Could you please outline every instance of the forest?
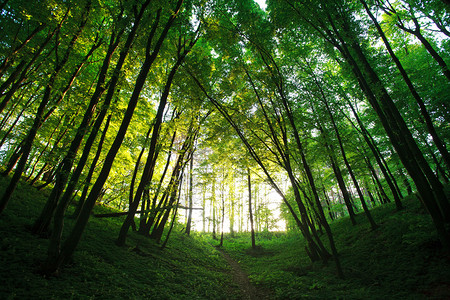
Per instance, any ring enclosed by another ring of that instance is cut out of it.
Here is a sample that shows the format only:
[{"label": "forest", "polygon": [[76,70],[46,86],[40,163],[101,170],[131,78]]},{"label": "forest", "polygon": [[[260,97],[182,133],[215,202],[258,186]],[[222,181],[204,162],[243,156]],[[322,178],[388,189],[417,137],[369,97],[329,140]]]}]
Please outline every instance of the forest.
[{"label": "forest", "polygon": [[46,0],[0,0],[0,277],[7,282],[0,289],[1,299],[416,299],[450,299],[450,66],[450,0]]}]

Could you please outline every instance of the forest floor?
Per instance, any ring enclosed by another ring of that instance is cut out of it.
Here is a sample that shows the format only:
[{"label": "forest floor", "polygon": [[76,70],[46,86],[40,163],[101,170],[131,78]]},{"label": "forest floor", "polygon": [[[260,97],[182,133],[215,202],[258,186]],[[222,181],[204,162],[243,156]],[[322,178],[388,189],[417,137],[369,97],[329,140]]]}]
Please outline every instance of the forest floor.
[{"label": "forest floor", "polygon": [[[304,251],[305,245],[300,233],[294,230],[288,233],[258,232],[256,240],[258,248],[251,249],[250,234],[225,235],[222,249],[214,246],[219,243],[208,234],[194,233],[189,237],[182,233],[182,225],[176,226],[166,248],[162,250],[158,244],[133,232],[129,234],[126,247],[117,247],[114,243],[124,218],[91,218],[71,263],[66,265],[58,277],[44,278],[35,272],[45,257],[48,240],[32,235],[27,228],[37,217],[49,194],[48,190],[38,192],[26,184],[21,184],[0,219],[0,299],[223,299],[229,300],[252,299],[442,299],[450,299],[450,256],[441,247],[427,213],[416,199],[409,198],[404,201],[405,209],[396,213],[393,203],[372,209],[373,216],[380,227],[372,231],[362,213],[357,216],[358,225],[353,227],[346,217],[331,224],[346,280],[338,279],[333,261],[326,264],[310,262]],[[95,213],[113,212],[109,207],[95,206]],[[0,177],[0,192],[4,189],[5,179]],[[66,228],[73,226],[73,220],[66,219]]]},{"label": "forest floor", "polygon": [[[116,246],[115,242],[124,217],[112,218],[100,218],[91,217],[81,240],[74,254],[72,262],[65,266],[58,277],[44,278],[36,272],[45,258],[49,239],[34,236],[28,229],[40,212],[49,194],[49,190],[39,191],[29,185],[21,183],[6,209],[0,216],[0,299],[119,299],[212,299],[235,300],[242,299],[239,289],[232,280],[231,269],[219,251],[201,238],[189,237],[181,232],[182,226],[176,226],[166,247],[163,251],[156,242],[130,231],[125,248]],[[94,208],[95,213],[115,212],[110,208],[99,205]],[[66,236],[74,221],[66,218],[64,235]],[[0,193],[4,188],[6,180],[0,176]]]},{"label": "forest floor", "polygon": [[239,263],[235,260],[221,248],[216,248],[221,252],[223,256],[231,267],[231,273],[233,281],[239,288],[243,300],[259,300],[270,299],[273,297],[273,293],[266,288],[259,287],[259,288],[256,287],[251,283],[247,273],[243,270]]},{"label": "forest floor", "polygon": [[[450,299],[450,254],[442,248],[428,214],[417,199],[410,197],[404,200],[405,209],[397,213],[394,203],[372,209],[372,215],[380,227],[372,231],[363,213],[357,215],[358,225],[352,226],[348,218],[337,220],[331,224],[345,278],[344,280],[338,278],[334,261],[330,261],[325,265],[320,262],[311,263],[305,252],[305,243],[299,232],[281,233],[261,232],[257,234],[257,249],[252,251],[250,234],[225,235],[224,249],[241,267],[248,276],[251,283],[259,289],[264,288],[273,291],[273,299],[418,299]],[[322,235],[322,239],[327,246],[326,236]]]}]

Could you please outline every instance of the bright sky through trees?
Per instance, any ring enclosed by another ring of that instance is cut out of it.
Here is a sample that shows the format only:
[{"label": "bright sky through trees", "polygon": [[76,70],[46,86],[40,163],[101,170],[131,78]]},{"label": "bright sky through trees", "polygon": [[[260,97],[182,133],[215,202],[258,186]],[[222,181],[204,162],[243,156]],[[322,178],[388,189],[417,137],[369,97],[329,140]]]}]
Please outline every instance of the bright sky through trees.
[{"label": "bright sky through trees", "polygon": [[255,0],[256,4],[257,2],[258,4],[262,10],[265,10],[267,6],[266,1],[264,0]]}]

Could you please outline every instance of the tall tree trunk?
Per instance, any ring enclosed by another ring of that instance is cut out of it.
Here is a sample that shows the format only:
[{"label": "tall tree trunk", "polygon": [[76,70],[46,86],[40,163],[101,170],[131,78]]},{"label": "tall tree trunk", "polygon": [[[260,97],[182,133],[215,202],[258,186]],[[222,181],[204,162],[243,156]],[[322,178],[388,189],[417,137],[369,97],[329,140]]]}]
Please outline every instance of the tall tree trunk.
[{"label": "tall tree trunk", "polygon": [[[283,144],[280,141],[270,119],[263,103],[248,71],[245,69],[247,76],[255,94],[271,132],[272,137],[275,142],[278,151],[283,161],[281,164],[288,174],[294,193],[295,199],[300,211],[301,222],[289,204],[288,207],[307,242],[309,249],[307,252],[310,257],[313,261],[316,260],[321,259],[325,262],[328,260],[330,255],[323,245],[320,239],[316,239],[317,243],[315,243],[308,227],[308,217],[306,209],[302,201],[293,171],[291,164],[290,152],[287,146],[288,144],[287,132],[283,124],[281,124],[279,117],[274,117],[279,126],[280,126]],[[293,130],[296,143],[301,155],[305,170],[309,169],[305,172],[310,172],[303,150],[303,147],[298,134],[297,128],[293,119],[293,115],[290,109],[288,101],[284,96],[283,90],[279,87],[279,92],[281,96],[282,105],[288,116],[289,122]],[[270,68],[266,62],[267,67],[270,71]],[[272,101],[272,104],[275,108],[275,104]],[[313,186],[315,188],[314,183]]]},{"label": "tall tree trunk", "polygon": [[77,32],[73,36],[61,60],[57,63],[44,92],[43,97],[35,115],[35,118],[31,127],[24,141],[24,144],[22,148],[22,154],[13,176],[4,193],[0,201],[0,214],[5,209],[20,179],[26,165],[30,151],[31,151],[32,145],[38,130],[41,126],[45,119],[44,112],[50,99],[51,93],[53,89],[53,85],[60,74],[63,68],[66,64],[77,40],[79,37],[86,23],[81,22]]},{"label": "tall tree trunk", "polygon": [[212,210],[212,238],[215,240],[217,240],[216,231],[216,192],[215,194],[216,188],[216,184],[215,177],[213,177],[212,184],[212,193],[211,197],[212,203],[211,202]]},{"label": "tall tree trunk", "polygon": [[[38,98],[31,96],[25,104],[25,106],[20,112],[15,119],[9,128],[5,133],[1,141],[0,142],[0,147],[2,147],[7,139],[9,135],[15,127],[19,120],[20,121],[22,117],[22,116],[26,109],[30,107],[35,101]],[[12,167],[10,171],[6,171],[2,174],[4,175],[9,174],[9,173],[12,169]]]},{"label": "tall tree trunk", "polygon": [[356,219],[356,215],[354,211],[352,201],[344,180],[341,170],[336,160],[334,150],[332,146],[328,142],[328,137],[321,124],[319,120],[317,120],[318,127],[320,132],[325,136],[324,141],[324,146],[328,154],[329,159],[338,184],[340,190],[346,207],[349,214],[349,217],[352,224],[355,225],[357,224]]},{"label": "tall tree trunk", "polygon": [[[42,52],[46,47],[51,40],[59,31],[61,27],[67,16],[67,12],[62,21],[55,27],[55,29],[49,32],[43,42],[39,46],[26,66],[22,68],[19,78],[14,82],[9,90],[5,95],[3,99],[0,103],[0,114],[4,109],[26,78],[29,70],[40,56]],[[15,77],[18,75],[14,75],[14,79]]]},{"label": "tall tree trunk", "polygon": [[223,246],[224,236],[224,229],[225,211],[225,204],[224,189],[223,184],[224,186],[223,180],[222,178],[222,188],[221,195],[222,203],[221,226],[221,235],[220,240],[219,247],[222,247]]},{"label": "tall tree trunk", "polygon": [[[19,51],[25,47],[32,38],[46,27],[46,24],[39,24],[28,36],[7,55],[3,61],[0,66],[0,78],[2,77],[4,73],[10,65],[14,62],[14,58]],[[2,92],[4,91],[0,91],[0,95]]]},{"label": "tall tree trunk", "polygon": [[249,213],[250,225],[251,233],[251,237],[252,249],[256,249],[255,236],[253,220],[252,203],[252,197],[251,182],[251,178],[250,169],[247,167],[248,190],[249,196],[248,200],[249,204],[248,205]]},{"label": "tall tree trunk", "polygon": [[[445,221],[450,213],[450,209],[446,210],[441,210],[444,206],[448,206],[448,201],[443,192],[442,185],[437,180],[423,157],[414,140],[411,134],[378,76],[368,62],[362,50],[355,40],[351,42],[350,47],[356,54],[359,65],[350,53],[345,42],[339,34],[336,26],[332,23],[334,32],[337,34],[341,42],[340,50],[347,61],[352,67],[352,69],[371,105],[374,108],[402,162],[414,181],[423,201],[431,216],[441,241],[446,248],[450,248],[450,236],[445,228]],[[347,23],[344,23],[344,30],[349,30]],[[376,93],[372,90],[376,86]],[[379,101],[375,95],[378,95]]]},{"label": "tall tree trunk", "polygon": [[[281,197],[283,201],[292,215],[299,229],[304,230],[305,227],[295,211],[292,206],[286,198],[284,194],[274,180],[268,171],[262,160],[256,152],[255,150],[228,112],[221,103],[209,95],[205,88],[195,75],[190,72],[189,73],[198,86],[205,95],[213,104],[234,129],[245,146],[249,152],[250,156],[254,159],[261,168],[266,176],[270,184]],[[310,237],[306,229],[305,237],[307,240],[311,251],[307,250],[308,255],[312,261],[316,261],[320,259],[319,254],[319,249],[316,243],[314,243],[313,239],[307,237]],[[326,251],[322,253],[325,260],[327,255]],[[280,151],[280,155],[285,152]],[[263,109],[264,111],[264,106],[261,105]],[[277,139],[276,135],[273,137]],[[215,211],[213,209],[213,214]],[[215,232],[212,234],[215,235]]]},{"label": "tall tree trunk", "polygon": [[189,171],[189,194],[188,217],[185,233],[189,236],[191,231],[191,227],[193,206],[193,165],[194,157],[194,153],[192,150],[191,157]]},{"label": "tall tree trunk", "polygon": [[149,216],[145,215],[141,217],[139,231],[138,229],[139,234],[148,235],[153,224],[156,214],[157,209],[162,205],[163,201],[162,200],[158,203],[158,207],[156,204],[163,185],[163,182],[167,173],[171,161],[172,153],[172,149],[175,139],[177,131],[175,130],[172,137],[170,144],[168,148],[169,150],[167,156],[166,163],[163,171],[161,175],[159,183],[151,204],[151,207],[146,208],[151,211]]},{"label": "tall tree trunk", "polygon": [[[146,59],[137,78],[135,88],[129,101],[128,106],[117,134],[105,159],[103,166],[97,179],[92,188],[90,193],[85,202],[77,220],[73,228],[65,242],[59,254],[53,259],[47,263],[45,273],[52,273],[58,270],[66,260],[71,257],[81,237],[90,215],[90,213],[97,199],[100,194],[104,184],[107,179],[116,155],[121,145],[129,125],[138,101],[140,93],[142,89],[149,70],[159,51],[172,24],[178,13],[183,0],[179,0],[175,9],[155,46],[154,51],[150,59]],[[142,4],[135,21],[138,22],[142,17],[150,1],[148,0]]]},{"label": "tall tree trunk", "polygon": [[[170,226],[165,239],[163,243],[160,248],[161,248],[162,251],[166,246],[169,239],[170,235],[172,231],[176,220],[178,209],[178,207],[180,203],[180,194],[178,194],[177,199],[177,200],[174,211],[172,217],[171,225]],[[181,186],[182,179],[180,180],[180,184]],[[180,188],[179,190],[181,190]]]},{"label": "tall tree trunk", "polygon": [[[47,231],[61,195],[65,187],[71,171],[78,149],[88,128],[89,128],[90,119],[94,111],[95,104],[91,101],[74,137],[68,151],[62,160],[61,171],[56,176],[55,186],[54,186],[50,195],[47,200],[47,202],[38,218],[34,223],[32,231],[36,234],[41,234]],[[74,81],[76,76],[86,61],[100,45],[97,41],[96,41],[82,61],[77,67],[70,78],[66,87],[59,96],[56,102],[57,104],[62,100]],[[52,109],[56,108],[56,104]]]},{"label": "tall tree trunk", "polygon": [[[86,178],[84,187],[74,212],[71,218],[76,218],[79,214],[86,198],[93,175],[98,162],[100,157],[103,146],[104,141],[109,127],[112,115],[110,114],[108,117],[105,125],[99,142],[97,148],[97,150],[90,167]],[[71,190],[70,183],[63,198],[72,193]],[[77,173],[75,171],[72,177]],[[86,150],[86,145],[85,148]]]},{"label": "tall tree trunk", "polygon": [[[362,122],[354,107],[347,99],[347,103],[352,111],[352,112],[356,119],[361,131],[361,133],[366,143],[374,156],[377,163],[389,187],[394,198],[397,210],[401,210],[403,207],[401,201],[401,197],[396,188],[394,182],[394,178],[390,176],[388,171],[387,164],[384,164],[384,159],[381,154],[377,147],[374,140]],[[387,200],[387,196],[385,193],[383,188],[383,192]],[[373,169],[372,165],[369,167]]]},{"label": "tall tree trunk", "polygon": [[420,24],[417,19],[414,15],[414,12],[410,9],[411,16],[411,20],[413,21],[415,28],[413,29],[407,28],[400,17],[400,16],[391,5],[389,9],[385,7],[381,7],[384,11],[389,13],[393,12],[397,18],[397,22],[396,25],[402,30],[415,36],[422,44],[435,61],[437,62],[444,76],[450,81],[450,70],[444,60],[433,47],[429,41],[424,37],[422,33]]},{"label": "tall tree trunk", "polygon": [[349,163],[347,157],[343,144],[342,139],[333,115],[326,98],[321,87],[317,81],[314,74],[314,81],[315,80],[316,84],[321,92],[323,101],[326,109],[328,113],[334,130],[337,138],[343,160],[346,166],[350,176],[357,191],[361,204],[372,229],[376,229],[377,226],[371,215],[357,180]]},{"label": "tall tree trunk", "polygon": [[[373,22],[385,45],[387,50],[402,76],[412,95],[416,101],[420,109],[420,111],[425,121],[426,126],[429,132],[433,139],[434,143],[438,149],[448,169],[450,169],[450,155],[445,145],[437,133],[434,126],[431,118],[428,112],[422,99],[415,88],[413,84],[402,65],[400,61],[392,49],[389,42],[384,33],[381,27],[375,17],[370,10],[364,0],[360,0],[369,16]],[[443,69],[445,75],[450,81],[450,72],[445,62],[442,66],[440,62],[440,64]],[[442,57],[439,61],[443,62]],[[436,53],[432,47],[430,48]],[[419,38],[423,42],[423,41]]]},{"label": "tall tree trunk", "polygon": [[[184,142],[172,174],[171,180],[169,184],[168,191],[170,194],[168,204],[169,208],[165,212],[160,214],[160,220],[156,222],[152,232],[149,237],[159,242],[162,236],[164,229],[166,223],[168,219],[170,214],[171,208],[175,202],[179,202],[179,197],[178,192],[181,188],[181,182],[186,164],[189,160],[192,153],[192,149],[193,141],[196,135],[196,132],[191,131],[192,127],[191,127]],[[188,156],[186,160],[185,161],[185,156]]]},{"label": "tall tree trunk", "polygon": [[41,158],[46,151],[48,147],[49,147],[54,135],[58,129],[62,122],[65,117],[65,114],[64,114],[60,117],[59,118],[58,122],[56,125],[53,129],[43,149],[38,152],[40,152],[35,161],[31,169],[30,173],[27,178],[27,182],[31,178]]},{"label": "tall tree trunk", "polygon": [[[153,129],[152,137],[148,154],[148,159],[143,171],[142,177],[132,204],[129,209],[130,214],[128,214],[121,228],[116,244],[120,246],[125,245],[126,235],[133,219],[134,219],[134,214],[139,205],[143,191],[145,187],[151,179],[153,175],[155,158],[154,156],[162,120],[163,113],[166,105],[172,82],[177,71],[186,56],[190,51],[194,45],[196,40],[192,40],[189,45],[185,45],[184,52],[180,53],[168,76],[163,92],[161,96],[159,105],[155,119],[155,123]],[[146,58],[138,78],[138,82],[142,76],[140,84],[135,85],[142,90],[142,88],[151,65],[156,58],[155,52],[151,55],[147,52]],[[176,15],[174,13],[167,23],[165,29],[165,33],[162,33],[158,42],[161,45]],[[179,0],[177,6],[176,13],[180,8],[183,0]],[[151,35],[148,41],[148,45],[150,47]],[[182,46],[180,43],[179,47],[180,51]]]}]

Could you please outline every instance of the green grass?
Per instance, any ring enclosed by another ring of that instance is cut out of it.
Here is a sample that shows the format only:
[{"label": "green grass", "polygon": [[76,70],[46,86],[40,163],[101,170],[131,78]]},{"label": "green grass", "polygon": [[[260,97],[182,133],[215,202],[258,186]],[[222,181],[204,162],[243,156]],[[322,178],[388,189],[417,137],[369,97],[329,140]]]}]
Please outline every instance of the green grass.
[{"label": "green grass", "polygon": [[[208,235],[195,234],[189,238],[180,233],[180,227],[176,227],[166,249],[162,250],[151,240],[134,233],[129,234],[126,247],[116,247],[114,241],[124,218],[91,218],[71,263],[65,267],[59,277],[44,278],[35,272],[45,257],[48,240],[32,235],[27,228],[35,219],[43,206],[49,191],[40,192],[25,184],[21,184],[7,208],[0,217],[0,299],[242,299],[237,286],[232,280],[229,266],[213,245],[219,244]],[[326,265],[310,262],[304,250],[304,242],[299,232],[281,233],[258,233],[257,238],[258,249],[250,251],[250,235],[246,234],[225,237],[224,248],[243,268],[249,275],[251,282],[276,299],[450,299],[450,257],[441,249],[429,217],[416,199],[408,199],[404,201],[406,209],[396,213],[393,203],[372,210],[373,216],[380,227],[373,232],[362,214],[357,216],[358,225],[353,227],[346,217],[331,224],[346,279],[342,280],[337,278],[335,266],[332,260]],[[111,212],[111,208],[96,206],[96,212]],[[4,189],[5,179],[0,177],[0,192]],[[65,227],[70,228],[74,222],[67,218]],[[327,245],[326,235],[321,237]]]},{"label": "green grass", "polygon": [[[45,258],[48,240],[32,235],[27,228],[35,219],[43,206],[48,191],[38,192],[30,186],[24,184],[19,186],[17,192],[0,218],[0,282],[0,299],[233,299],[239,296],[233,287],[226,262],[215,248],[199,239],[185,237],[176,227],[166,249],[162,250],[151,240],[134,233],[129,234],[126,247],[117,247],[114,243],[123,218],[111,218],[103,219],[91,218],[81,241],[74,255],[73,262],[65,267],[59,277],[44,278],[35,272]],[[112,211],[107,207],[95,207],[96,212]],[[66,220],[66,226],[70,228],[74,221]],[[4,187],[5,179],[1,178],[0,185]],[[135,250],[137,245],[140,251]]]},{"label": "green grass", "polygon": [[[341,281],[337,276],[334,261],[330,261],[325,267],[321,262],[312,264],[308,259],[304,250],[305,244],[299,233],[292,233],[284,235],[259,234],[257,241],[259,248],[251,252],[250,235],[227,236],[224,245],[227,252],[242,264],[254,284],[273,290],[275,299],[450,299],[450,256],[441,249],[436,233],[429,217],[416,199],[406,199],[405,203],[406,209],[396,213],[394,204],[376,208],[372,212],[380,227],[373,232],[363,215],[357,215],[358,226],[352,226],[349,219],[344,218],[331,224],[346,279]],[[324,234],[321,240],[328,241]]]}]

